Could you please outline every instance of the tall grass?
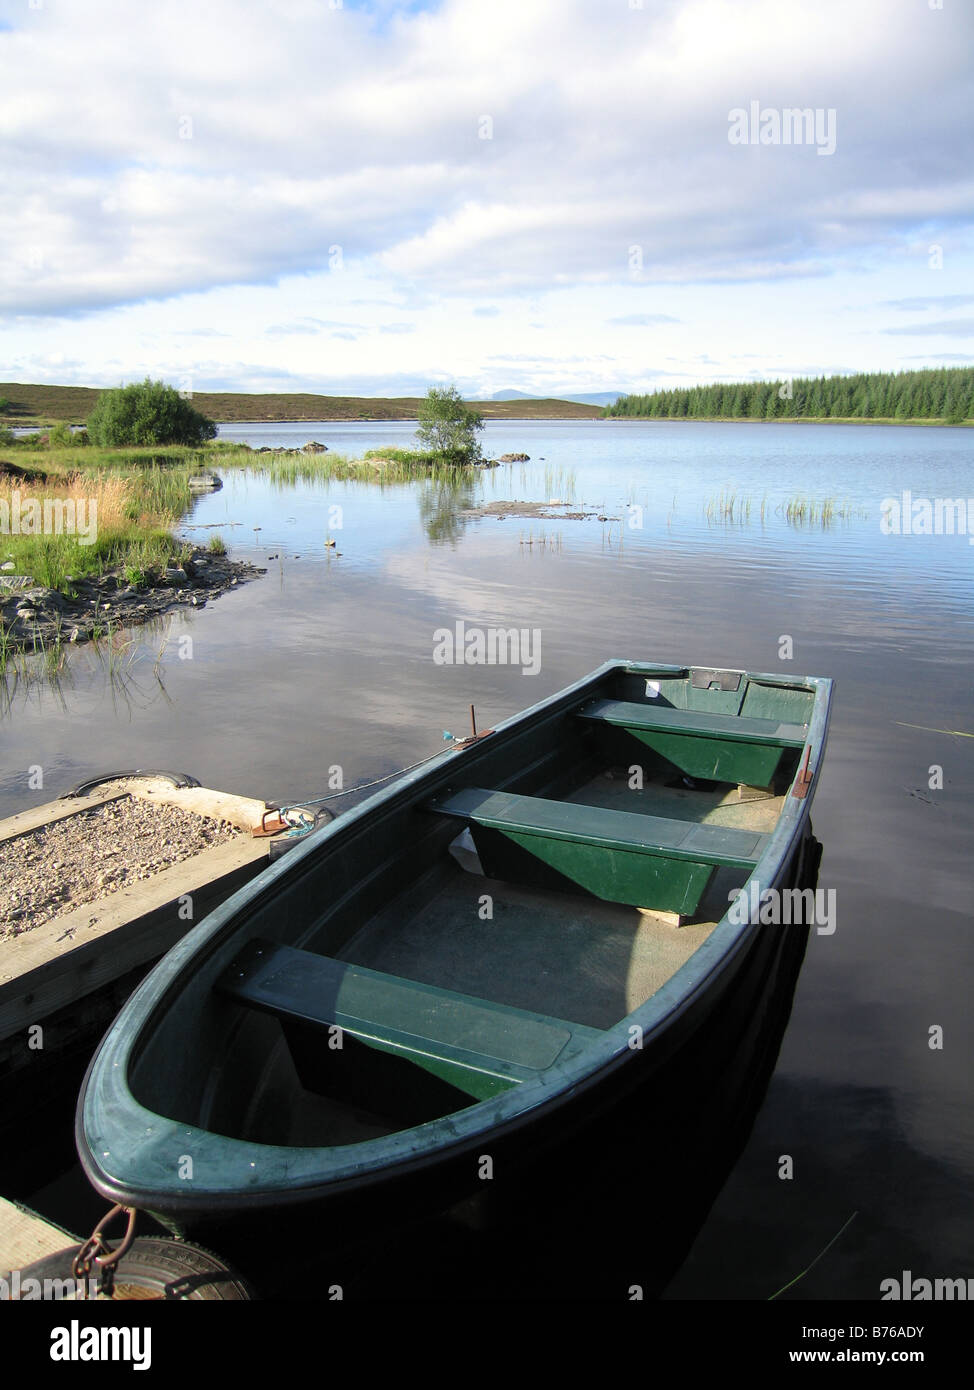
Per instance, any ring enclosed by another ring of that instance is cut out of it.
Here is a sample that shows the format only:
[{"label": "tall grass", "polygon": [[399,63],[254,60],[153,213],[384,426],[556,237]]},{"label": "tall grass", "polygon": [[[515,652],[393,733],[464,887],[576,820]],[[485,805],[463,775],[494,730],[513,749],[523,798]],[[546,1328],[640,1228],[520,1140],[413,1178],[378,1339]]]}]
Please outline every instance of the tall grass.
[{"label": "tall grass", "polygon": [[474,468],[437,462],[435,455],[404,449],[370,449],[359,459],[336,453],[306,455],[275,452],[264,454],[236,449],[227,455],[216,445],[207,456],[208,466],[244,469],[282,485],[290,485],[300,480],[364,481],[377,485],[406,483],[422,479],[444,483],[474,475]]},{"label": "tall grass", "polygon": [[791,498],[783,505],[783,515],[789,524],[797,527],[820,526],[826,529],[839,520],[846,520],[866,515],[863,511],[841,503],[834,497],[815,499],[799,495]]},{"label": "tall grass", "polygon": [[710,499],[706,505],[705,512],[709,522],[716,523],[745,525],[751,518],[752,502],[750,498],[739,498],[736,493],[722,490],[716,497]]},{"label": "tall grass", "polygon": [[[865,518],[867,514],[865,510],[831,496],[822,499],[796,494],[777,506],[774,511],[789,525],[798,529],[813,527],[828,529],[838,522]],[[755,503],[750,497],[738,497],[736,493],[722,491],[705,504],[704,510],[709,524],[749,525]],[[761,525],[765,525],[769,508],[766,494],[761,500],[758,513]]]},{"label": "tall grass", "polygon": [[[16,573],[30,576],[35,583],[71,595],[74,581],[95,576],[117,566],[137,567],[147,572],[164,568],[181,546],[170,534],[170,529],[189,504],[188,469],[180,469],[177,477],[154,465],[134,477],[113,469],[100,474],[87,469],[61,475],[50,473],[47,482],[26,482],[5,478],[0,496],[7,504],[9,532],[0,533],[0,562],[13,561]],[[72,504],[79,528],[74,534],[56,527],[52,534],[14,534],[14,512],[25,518],[25,508],[36,502],[43,518],[45,504]]]}]

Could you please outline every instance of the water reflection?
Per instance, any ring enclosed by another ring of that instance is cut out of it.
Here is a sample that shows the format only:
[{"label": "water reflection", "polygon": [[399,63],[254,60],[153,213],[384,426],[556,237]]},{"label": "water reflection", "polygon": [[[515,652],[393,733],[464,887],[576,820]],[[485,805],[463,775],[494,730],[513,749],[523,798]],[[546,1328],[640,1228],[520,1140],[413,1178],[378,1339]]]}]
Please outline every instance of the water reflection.
[{"label": "water reflection", "polygon": [[463,511],[474,506],[478,482],[470,470],[458,471],[456,479],[423,481],[419,484],[418,505],[423,530],[432,545],[449,544],[455,546],[470,520],[462,515]]},{"label": "water reflection", "polygon": [[82,644],[58,644],[43,652],[26,652],[10,657],[0,677],[0,718],[12,719],[17,711],[27,712],[31,707],[41,711],[48,699],[67,716],[72,706],[70,696],[97,691],[110,702],[114,716],[125,713],[130,720],[137,711],[145,711],[160,699],[170,701],[165,684],[165,662],[171,657],[176,614],[149,621],[137,629],[119,629]]}]

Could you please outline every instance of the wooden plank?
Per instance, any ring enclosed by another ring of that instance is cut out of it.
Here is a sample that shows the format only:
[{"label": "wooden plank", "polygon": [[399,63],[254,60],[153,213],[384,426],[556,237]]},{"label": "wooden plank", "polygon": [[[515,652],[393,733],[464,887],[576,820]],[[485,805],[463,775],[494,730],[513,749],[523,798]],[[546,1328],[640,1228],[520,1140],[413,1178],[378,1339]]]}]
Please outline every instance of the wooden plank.
[{"label": "wooden plank", "polygon": [[[267,862],[268,842],[243,837],[225,841],[97,902],[81,906],[19,936],[0,941],[0,1040],[5,1038],[107,984],[138,965],[160,957],[219,902],[256,873]],[[180,897],[193,896],[193,921],[179,916]]]},{"label": "wooden plank", "polygon": [[80,1239],[26,1208],[0,1197],[0,1277],[7,1279],[13,1269],[21,1269],[48,1256],[80,1243]]},{"label": "wooden plank", "polygon": [[261,818],[267,809],[265,802],[203,787],[176,788],[166,782],[158,786],[134,784],[133,794],[143,800],[174,807],[200,816],[231,823],[240,829],[250,832],[254,826],[260,824]]},{"label": "wooden plank", "polygon": [[74,798],[64,798],[32,808],[0,821],[0,844],[19,836],[56,823],[82,812],[94,810],[125,797],[129,792],[115,790],[111,794]]}]

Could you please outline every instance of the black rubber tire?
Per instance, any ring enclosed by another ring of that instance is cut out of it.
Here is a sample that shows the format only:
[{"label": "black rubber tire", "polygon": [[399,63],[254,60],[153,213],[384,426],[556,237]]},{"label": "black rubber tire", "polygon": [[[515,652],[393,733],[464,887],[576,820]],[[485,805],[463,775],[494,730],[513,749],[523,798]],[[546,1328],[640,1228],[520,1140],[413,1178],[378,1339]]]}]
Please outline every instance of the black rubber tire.
[{"label": "black rubber tire", "polygon": [[63,794],[60,799],[65,799],[87,795],[99,786],[107,782],[132,778],[165,778],[176,788],[198,787],[201,785],[198,780],[185,773],[173,773],[161,770],[137,769],[100,774],[85,780]]},{"label": "black rubber tire", "polygon": [[[217,1255],[196,1245],[166,1237],[138,1237],[116,1268],[114,1298],[121,1301],[150,1300],[200,1300],[239,1301],[256,1299],[252,1285]],[[21,1288],[27,1278],[63,1280],[71,1277],[72,1263],[77,1252],[76,1246],[44,1258],[20,1270]]]}]

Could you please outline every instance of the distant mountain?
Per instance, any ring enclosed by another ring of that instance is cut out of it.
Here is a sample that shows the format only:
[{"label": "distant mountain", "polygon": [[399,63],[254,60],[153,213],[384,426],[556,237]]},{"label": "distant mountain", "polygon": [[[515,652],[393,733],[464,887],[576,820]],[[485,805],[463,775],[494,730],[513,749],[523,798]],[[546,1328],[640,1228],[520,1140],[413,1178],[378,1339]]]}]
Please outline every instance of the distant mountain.
[{"label": "distant mountain", "polygon": [[559,398],[576,403],[601,406],[612,405],[626,393],[619,391],[602,392],[583,394],[576,394],[559,396]]},{"label": "distant mountain", "polygon": [[[557,392],[552,394],[550,398],[568,401],[576,403],[601,406],[614,404],[624,393],[620,391],[603,392],[584,394],[564,394]],[[540,399],[539,397],[514,389],[505,389],[494,393],[490,399],[497,401]]]}]

